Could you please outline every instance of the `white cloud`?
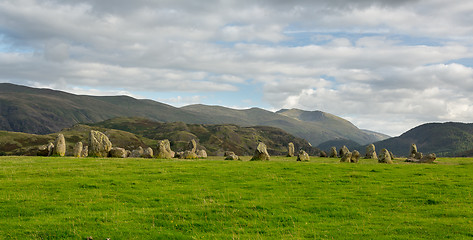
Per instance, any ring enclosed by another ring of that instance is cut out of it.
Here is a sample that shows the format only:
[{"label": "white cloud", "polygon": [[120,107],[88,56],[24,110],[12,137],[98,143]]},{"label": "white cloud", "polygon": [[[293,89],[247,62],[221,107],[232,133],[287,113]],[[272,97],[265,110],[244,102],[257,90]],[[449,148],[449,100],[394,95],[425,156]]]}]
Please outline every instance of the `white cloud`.
[{"label": "white cloud", "polygon": [[[276,109],[282,107],[298,107],[310,110],[323,110],[351,119],[361,127],[396,134],[424,121],[470,121],[473,102],[473,71],[471,66],[454,63],[457,59],[473,58],[473,4],[466,0],[432,0],[404,1],[384,0],[248,1],[208,1],[204,3],[191,1],[105,0],[60,1],[56,0],[5,0],[0,3],[0,80],[40,86],[49,86],[78,93],[86,91],[92,94],[122,93],[130,95],[140,91],[161,92],[173,92],[184,97],[164,100],[176,104],[201,102],[205,93],[215,91],[244,91],[254,84],[261,85],[265,103],[257,103],[246,97],[231,105],[269,105]],[[195,97],[187,97],[190,92],[196,93]]]}]

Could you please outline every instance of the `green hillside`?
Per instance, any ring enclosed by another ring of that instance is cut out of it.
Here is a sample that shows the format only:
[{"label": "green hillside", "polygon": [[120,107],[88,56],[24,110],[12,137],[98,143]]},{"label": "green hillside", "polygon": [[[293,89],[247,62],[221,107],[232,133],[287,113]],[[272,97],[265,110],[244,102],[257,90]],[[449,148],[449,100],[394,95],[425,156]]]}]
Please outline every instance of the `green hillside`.
[{"label": "green hillside", "polygon": [[417,145],[418,151],[425,153],[435,153],[439,156],[460,156],[471,155],[471,151],[473,148],[473,123],[464,123],[448,122],[446,123],[432,123],[424,124],[414,128],[399,136],[382,141],[374,143],[377,149],[387,148],[388,149],[398,156],[407,156],[410,148],[410,145],[414,143]]},{"label": "green hillside", "polygon": [[182,122],[166,123],[161,123],[142,118],[117,118],[89,125],[112,129],[118,129],[130,132],[143,137],[156,140],[167,139],[171,140],[171,147],[178,151],[184,150],[191,139],[195,139],[202,149],[206,149],[209,155],[222,155],[226,151],[232,151],[239,155],[252,155],[258,141],[264,142],[268,148],[268,152],[273,155],[285,155],[287,152],[287,144],[292,141],[295,145],[296,149],[302,148],[312,155],[318,154],[318,149],[311,146],[306,140],[299,138],[293,136],[280,129],[272,127],[261,126],[245,127],[229,124],[187,124]]},{"label": "green hillside", "polygon": [[47,89],[38,89],[6,83],[0,83],[0,130],[41,134],[50,134],[78,123],[94,123],[117,117],[142,117],[161,122],[181,122],[195,124],[234,124],[247,127],[252,126],[269,126],[279,128],[295,136],[306,139],[314,146],[330,140],[342,138],[349,139],[361,144],[365,144],[384,139],[378,135],[369,134],[359,129],[348,121],[330,114],[316,111],[310,112],[295,109],[287,110],[282,110],[277,113],[258,108],[239,110],[218,106],[194,105],[178,108],[150,100],[141,100],[126,96],[96,96],[76,95],[64,92]]}]

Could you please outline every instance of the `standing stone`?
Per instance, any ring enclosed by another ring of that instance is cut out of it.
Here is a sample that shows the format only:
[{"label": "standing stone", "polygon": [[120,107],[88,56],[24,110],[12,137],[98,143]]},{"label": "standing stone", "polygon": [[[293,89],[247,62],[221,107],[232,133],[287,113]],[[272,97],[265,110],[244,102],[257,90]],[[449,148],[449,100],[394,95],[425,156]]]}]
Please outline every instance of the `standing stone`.
[{"label": "standing stone", "polygon": [[336,158],[337,156],[337,152],[336,147],[331,147],[329,154],[329,157],[332,158]]},{"label": "standing stone", "polygon": [[77,142],[74,147],[73,150],[73,156],[76,157],[82,157],[82,154],[83,146],[82,142]]},{"label": "standing stone", "polygon": [[196,153],[191,151],[192,150],[186,150],[180,157],[180,158],[187,159],[197,159],[198,157]]},{"label": "standing stone", "polygon": [[377,159],[377,153],[376,155],[375,145],[373,144],[371,144],[366,147],[366,151],[365,158],[368,159]]},{"label": "standing stone", "polygon": [[353,163],[357,163],[359,162],[360,154],[357,150],[354,150],[351,155],[351,160],[349,161]]},{"label": "standing stone", "polygon": [[348,151],[349,153],[349,149],[344,145],[339,151],[339,155],[340,157],[344,156]]},{"label": "standing stone", "polygon": [[322,157],[327,157],[327,153],[326,152],[322,150],[321,152],[320,150],[319,156]]},{"label": "standing stone", "polygon": [[197,150],[197,154],[196,152],[198,158],[207,158],[207,152],[205,150],[201,149],[202,150]]},{"label": "standing stone", "polygon": [[391,164],[393,163],[390,155],[388,150],[386,149],[382,149],[379,155],[378,159],[378,163],[386,163]]},{"label": "standing stone", "polygon": [[92,157],[107,157],[109,153],[112,148],[112,144],[107,136],[99,131],[91,130],[89,134],[89,144],[88,155]]},{"label": "standing stone", "polygon": [[417,148],[416,144],[412,144],[410,147],[409,156],[411,158],[415,158],[417,153]]},{"label": "standing stone", "polygon": [[55,146],[53,151],[53,155],[57,156],[61,156],[61,157],[65,156],[66,148],[66,144],[65,139],[63,134],[58,134],[58,135],[55,141],[54,146]]},{"label": "standing stone", "polygon": [[141,158],[143,156],[144,150],[140,145],[139,147],[131,152],[130,157],[133,158]]},{"label": "standing stone", "polygon": [[291,141],[288,145],[288,152],[287,157],[294,157],[295,150],[294,149],[294,145]]},{"label": "standing stone", "polygon": [[88,157],[88,146],[84,146],[82,151],[81,154],[82,157]]},{"label": "standing stone", "polygon": [[231,154],[225,156],[225,160],[240,160],[239,155],[238,157],[235,153],[231,152],[230,152]]},{"label": "standing stone", "polygon": [[147,147],[149,148],[144,149],[142,156],[144,158],[153,158],[154,154],[153,156],[153,151],[151,147]]},{"label": "standing stone", "polygon": [[268,154],[266,145],[262,142],[259,142],[259,143],[251,160],[249,161],[264,160],[270,160],[270,155]]},{"label": "standing stone", "polygon": [[116,147],[112,147],[111,151],[110,152],[110,157],[115,158],[126,158],[127,156],[127,152],[124,148]]},{"label": "standing stone", "polygon": [[163,158],[169,159],[167,158],[172,158],[175,156],[175,152],[172,151],[170,147],[170,143],[168,139],[164,139],[166,140],[160,140],[158,143],[156,157],[158,158],[165,159]]},{"label": "standing stone", "polygon": [[191,152],[196,153],[197,148],[197,144],[195,140],[193,139],[189,142],[188,146],[188,150]]},{"label": "standing stone", "polygon": [[343,156],[341,158],[340,162],[351,162],[352,153],[348,151],[349,152],[345,152]]},{"label": "standing stone", "polygon": [[308,153],[301,149],[299,152],[298,156],[297,157],[297,161],[309,161],[310,159],[309,155],[308,154]]},{"label": "standing stone", "polygon": [[51,156],[53,153],[54,148],[54,144],[51,142],[47,143],[49,144],[39,146],[38,149],[37,155],[40,156]]}]

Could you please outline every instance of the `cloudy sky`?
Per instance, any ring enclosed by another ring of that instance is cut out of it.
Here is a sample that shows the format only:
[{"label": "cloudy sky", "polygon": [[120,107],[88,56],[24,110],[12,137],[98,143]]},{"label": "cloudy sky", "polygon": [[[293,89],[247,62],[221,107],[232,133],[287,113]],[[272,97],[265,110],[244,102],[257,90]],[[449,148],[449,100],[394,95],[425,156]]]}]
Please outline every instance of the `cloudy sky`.
[{"label": "cloudy sky", "polygon": [[139,98],[147,98],[178,106],[199,103],[240,108],[259,107],[271,110],[290,108],[325,111],[348,119],[361,128],[377,131],[396,136],[424,122],[460,121],[473,123],[473,0],[305,0],[297,1],[275,0],[218,0],[200,1],[154,0],[0,0],[0,81],[36,87],[45,87],[82,94],[103,95],[125,94]]}]

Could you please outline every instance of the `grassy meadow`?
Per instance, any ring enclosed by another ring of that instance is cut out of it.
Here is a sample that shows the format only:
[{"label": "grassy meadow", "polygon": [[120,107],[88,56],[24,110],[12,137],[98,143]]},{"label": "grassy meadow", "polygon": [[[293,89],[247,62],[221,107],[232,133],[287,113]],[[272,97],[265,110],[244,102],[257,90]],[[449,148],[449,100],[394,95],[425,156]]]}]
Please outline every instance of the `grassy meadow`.
[{"label": "grassy meadow", "polygon": [[294,158],[274,157],[268,162],[237,161],[224,161],[222,157],[211,157],[205,160],[119,159],[39,157],[0,157],[0,239],[86,239],[89,235],[95,239],[324,239],[460,239],[473,238],[473,159],[466,158],[438,159],[436,164],[405,164],[399,160],[393,165],[378,164],[374,161],[362,159],[360,164],[338,163],[339,159],[311,158],[311,162],[296,162]]}]

